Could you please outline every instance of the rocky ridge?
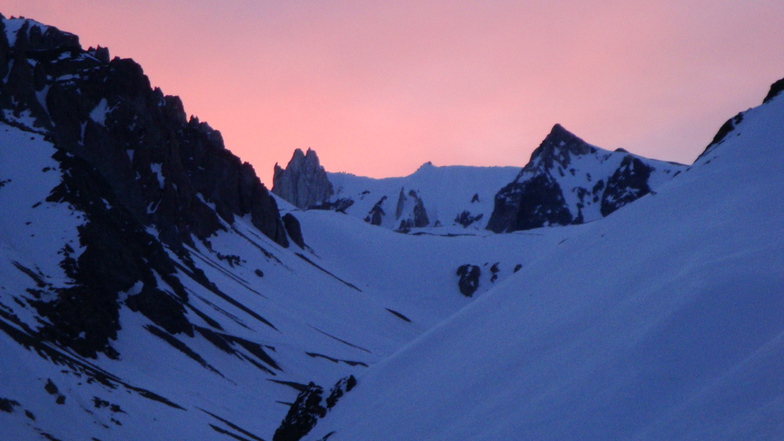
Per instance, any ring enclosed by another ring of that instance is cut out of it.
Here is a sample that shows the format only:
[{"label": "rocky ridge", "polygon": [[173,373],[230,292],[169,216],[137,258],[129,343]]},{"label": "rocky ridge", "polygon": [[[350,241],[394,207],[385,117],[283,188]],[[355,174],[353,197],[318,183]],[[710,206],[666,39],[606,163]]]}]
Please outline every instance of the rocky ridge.
[{"label": "rocky ridge", "polygon": [[[243,162],[224,147],[221,133],[194,117],[187,119],[181,100],[152,88],[141,67],[130,59],[110,58],[107,48],[82,50],[78,37],[29,19],[0,19],[0,122],[40,135],[53,144],[63,182],[52,190],[47,201],[67,204],[84,214],[86,221],[80,228],[80,245],[88,250],[74,259],[66,248],[62,265],[74,282],[68,288],[56,289],[57,301],[39,301],[35,306],[50,322],[39,335],[75,350],[81,355],[94,357],[98,352],[118,356],[110,344],[119,330],[117,295],[142,282],[141,290],[127,299],[128,307],[145,315],[168,332],[193,335],[193,329],[184,316],[188,294],[175,275],[177,265],[164,250],[164,246],[175,250],[186,263],[192,261],[185,247],[194,246],[194,239],[209,244],[210,235],[229,229],[237,216],[248,216],[255,228],[282,246],[288,246],[288,239],[275,202],[255,174],[251,165]],[[194,266],[188,270],[199,278]]]},{"label": "rocky ridge", "polygon": [[494,209],[486,228],[497,233],[559,225],[579,224],[596,220],[608,215],[627,204],[651,192],[653,188],[685,169],[683,165],[647,159],[629,153],[622,149],[612,152],[590,145],[557,123],[540,145],[532,154],[529,162],[512,182],[501,189],[495,196]]},{"label": "rocky ridge", "polygon": [[315,152],[309,149],[307,155],[297,149],[286,169],[275,168],[276,185],[273,192],[300,208],[329,209],[358,217],[371,224],[402,232],[418,232],[424,228],[457,227],[464,229],[487,229],[498,233],[560,225],[580,224],[597,220],[649,193],[656,187],[686,168],[682,165],[639,157],[621,149],[612,152],[593,146],[556,124],[525,165],[511,180],[511,167],[439,167],[426,163],[410,176],[399,178],[373,179],[342,173],[328,173],[320,166]]},{"label": "rocky ridge", "polygon": [[447,227],[476,230],[484,229],[493,207],[492,200],[496,192],[513,178],[516,172],[515,167],[484,167],[454,166],[440,167],[427,162],[411,175],[398,178],[375,179],[344,173],[325,172],[319,164],[316,152],[310,149],[305,155],[297,149],[285,170],[276,165],[274,193],[301,209],[327,209],[351,215],[371,224],[400,232],[417,232],[424,228]]}]

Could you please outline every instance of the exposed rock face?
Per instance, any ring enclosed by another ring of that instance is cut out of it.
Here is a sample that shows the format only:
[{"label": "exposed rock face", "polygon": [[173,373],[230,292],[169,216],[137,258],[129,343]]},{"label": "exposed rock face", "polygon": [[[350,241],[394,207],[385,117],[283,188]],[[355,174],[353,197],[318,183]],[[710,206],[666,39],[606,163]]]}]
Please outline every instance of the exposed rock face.
[{"label": "exposed rock face", "polygon": [[784,89],[784,78],[782,78],[772,84],[768,93],[764,99],[763,104],[768,102],[780,94]]},{"label": "exposed rock face", "polygon": [[602,199],[600,212],[601,211],[602,216],[606,216],[627,204],[650,192],[651,190],[648,184],[653,168],[646,164],[638,158],[628,155],[622,159],[621,165],[608,180]]},{"label": "exposed rock face", "polygon": [[465,228],[478,221],[482,219],[484,213],[480,213],[476,215],[470,214],[472,213],[466,210],[458,215],[455,219],[455,223],[462,225]]},{"label": "exposed rock face", "polygon": [[383,208],[384,202],[388,199],[384,195],[372,208],[364,219],[364,221],[377,226],[381,225],[382,220],[385,215],[385,212]]},{"label": "exposed rock face", "polygon": [[[710,143],[700,155],[698,158],[703,156],[717,145],[721,143],[729,134],[735,130],[735,126],[741,123],[743,119],[743,113],[741,112],[728,120],[722,125]],[[777,95],[781,90],[777,91],[778,88],[784,88],[784,79],[782,79],[773,84],[768,95],[763,103],[768,101]]]},{"label": "exposed rock face", "polygon": [[651,192],[651,186],[664,181],[686,167],[681,165],[645,159],[631,154],[622,149],[611,152],[592,146],[557,124],[533,153],[529,162],[520,172],[516,179],[499,191],[495,198],[495,206],[487,228],[495,232],[505,232],[537,228],[546,226],[578,224],[598,219]]},{"label": "exposed rock face", "polygon": [[273,436],[273,441],[297,441],[306,435],[317,423],[319,418],[324,418],[329,410],[335,406],[340,398],[347,392],[351,391],[357,384],[356,378],[351,375],[340,380],[334,385],[326,399],[322,397],[324,392],[323,388],[311,382],[298,396],[295,402],[291,406],[286,416]]},{"label": "exposed rock face", "polygon": [[479,279],[481,275],[481,269],[477,265],[466,264],[459,267],[456,272],[456,275],[460,277],[458,283],[459,290],[465,297],[471,297],[476,292],[479,287]]},{"label": "exposed rock face", "polygon": [[396,230],[406,232],[412,228],[421,228],[429,225],[430,223],[423,201],[418,195],[416,191],[410,190],[406,195],[405,188],[401,187],[397,203],[395,215],[395,220],[400,222]]},{"label": "exposed rock face", "polygon": [[[282,246],[289,244],[276,204],[250,166],[225,149],[220,133],[194,117],[187,119],[180,100],[151,87],[140,66],[130,59],[110,59],[107,48],[82,50],[76,36],[28,19],[0,20],[0,79],[0,121],[27,131],[43,134],[58,149],[53,158],[61,164],[62,184],[53,189],[48,201],[69,204],[85,214],[85,224],[80,227],[80,245],[87,249],[76,258],[69,257],[74,251],[64,247],[62,266],[74,283],[65,289],[56,289],[57,301],[40,301],[35,306],[50,322],[41,329],[41,337],[69,347],[81,355],[93,357],[99,352],[117,356],[109,343],[118,333],[119,292],[126,292],[129,309],[141,312],[166,332],[193,335],[193,328],[184,315],[188,294],[176,276],[178,266],[165,251],[164,245],[175,251],[187,266],[191,260],[184,246],[209,237],[234,222],[234,216],[249,215],[256,229]],[[201,283],[210,283],[192,267],[187,269]]]},{"label": "exposed rock face", "polygon": [[285,227],[289,237],[291,240],[293,242],[301,248],[305,248],[304,238],[303,237],[300,224],[296,217],[290,213],[286,213],[282,218]]},{"label": "exposed rock face", "polygon": [[316,152],[309,148],[305,154],[301,149],[296,149],[285,170],[275,164],[272,192],[301,209],[305,209],[324,204],[335,193],[324,169],[320,164]]}]

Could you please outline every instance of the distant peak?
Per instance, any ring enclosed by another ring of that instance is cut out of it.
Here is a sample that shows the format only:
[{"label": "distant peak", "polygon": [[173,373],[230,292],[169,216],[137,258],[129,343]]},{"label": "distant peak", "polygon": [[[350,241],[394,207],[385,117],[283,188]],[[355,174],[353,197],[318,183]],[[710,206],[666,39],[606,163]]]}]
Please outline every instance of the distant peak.
[{"label": "distant peak", "polygon": [[784,89],[784,77],[772,84],[769,91],[767,95],[763,100],[763,104],[766,103],[781,93]]},{"label": "distant peak", "polygon": [[315,168],[313,169],[320,167],[320,162],[317,153],[309,147],[305,153],[300,148],[296,148],[286,168],[294,169]]},{"label": "distant peak", "polygon": [[561,124],[556,123],[541,145],[548,143],[554,147],[567,147],[581,145],[587,145],[587,143],[566,129]]},{"label": "distant peak", "polygon": [[312,206],[318,205],[326,201],[334,192],[332,185],[329,181],[324,168],[320,163],[316,152],[309,147],[305,153],[297,147],[294,152],[285,170],[276,164],[274,171],[272,192],[300,208],[306,209]]},{"label": "distant peak", "polygon": [[557,123],[552,127],[550,134],[550,136],[569,135],[574,136],[573,134],[566,129],[561,125],[561,124]]},{"label": "distant peak", "polygon": [[429,161],[424,163],[419,167],[417,169],[414,173],[414,174],[421,173],[425,173],[436,168],[431,161]]},{"label": "distant peak", "polygon": [[569,155],[583,155],[596,152],[596,148],[590,145],[569,131],[559,124],[555,124],[549,133],[542,142],[537,149],[533,152],[528,166],[534,167],[540,164],[548,168],[552,167],[554,161],[559,163],[563,166],[569,163]]}]

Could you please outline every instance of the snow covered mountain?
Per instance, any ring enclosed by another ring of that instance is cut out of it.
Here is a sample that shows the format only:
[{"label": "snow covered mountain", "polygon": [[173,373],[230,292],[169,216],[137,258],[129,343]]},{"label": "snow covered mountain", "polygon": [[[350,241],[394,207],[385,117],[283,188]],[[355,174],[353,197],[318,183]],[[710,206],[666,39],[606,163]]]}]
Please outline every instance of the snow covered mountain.
[{"label": "snow covered mountain", "polygon": [[597,220],[649,193],[672,177],[685,169],[683,165],[648,159],[633,155],[621,149],[612,152],[590,145],[556,123],[550,133],[533,153],[529,162],[512,182],[499,191],[495,198],[495,206],[487,228],[496,232],[523,230],[554,225],[580,224]]},{"label": "snow covered mountain", "polygon": [[[181,101],[151,88],[139,65],[130,60],[110,59],[106,48],[81,50],[76,36],[30,20],[0,20],[0,207],[0,373],[0,424],[7,439],[279,439],[300,423],[281,425],[300,392],[325,389],[324,396],[346,392],[352,376],[382,359],[472,301],[461,292],[457,269],[467,264],[484,270],[469,282],[475,297],[491,288],[560,238],[519,235],[512,240],[493,238],[483,242],[401,236],[331,212],[299,212],[286,205],[283,215],[249,167],[224,148],[219,133],[197,119],[186,120]],[[427,244],[429,263],[420,249],[424,240]],[[525,256],[519,252],[527,246],[534,248]]]},{"label": "snow covered mountain", "polygon": [[369,223],[402,232],[427,232],[445,234],[460,232],[456,227],[473,230],[488,229],[497,233],[538,228],[546,226],[579,224],[594,221],[647,194],[687,167],[686,166],[643,158],[621,150],[610,152],[591,145],[556,124],[550,133],[533,153],[528,164],[521,170],[511,167],[469,167],[461,166],[439,167],[426,163],[409,177],[374,179],[343,173],[328,173],[320,165],[315,151],[308,149],[307,155],[297,148],[285,170],[276,165],[273,192],[302,209],[315,208],[336,210],[364,220]]},{"label": "snow covered mountain", "polygon": [[[423,164],[414,174],[404,177],[376,179],[344,173],[328,173],[320,165],[315,151],[309,149],[305,155],[298,148],[285,170],[276,166],[273,193],[302,209],[314,208],[335,210],[363,220],[371,224],[403,232],[430,227],[457,227],[475,230],[484,229],[492,211],[494,194],[514,177],[519,169],[512,167],[435,166],[430,163]],[[304,194],[321,196],[302,204]]]},{"label": "snow covered mountain", "polygon": [[[318,264],[319,258],[294,244],[303,241],[295,217],[280,217],[277,205],[250,168],[224,148],[219,133],[195,119],[187,121],[180,101],[151,88],[140,67],[131,60],[109,59],[107,49],[81,50],[77,37],[27,19],[0,20],[0,205],[0,344],[1,348],[0,425],[4,439],[210,439],[271,437],[299,392],[313,381],[327,388],[390,353],[421,332],[417,324],[385,306],[381,300]],[[452,283],[454,297],[461,297]]]},{"label": "snow covered mountain", "polygon": [[[305,195],[296,206],[268,193],[252,170],[224,147],[219,132],[194,118],[186,119],[182,101],[156,90],[133,60],[111,59],[106,48],[82,50],[77,37],[32,20],[0,18],[0,376],[0,438],[12,440],[148,440],[563,439],[778,439],[784,437],[783,321],[784,251],[780,223],[784,210],[784,113],[783,80],[774,84],[763,105],[728,120],[695,165],[685,168],[586,146],[557,126],[525,169],[424,166],[410,177],[377,180],[324,172],[313,152],[300,153],[287,182],[282,193]],[[529,201],[533,186],[523,184],[539,176],[555,184],[573,218],[565,228],[541,228],[497,234],[485,229],[503,187]],[[329,192],[332,184],[331,210],[302,210]],[[606,188],[580,198],[581,190],[602,179]],[[640,198],[606,218],[602,208],[618,209],[629,197]],[[464,210],[475,220],[465,226],[456,220]],[[364,220],[377,204],[378,225]],[[402,227],[424,234],[396,234]]]},{"label": "snow covered mountain", "polygon": [[784,98],[778,94],[784,82],[777,82],[763,105],[731,118],[696,163],[652,193],[606,219],[587,225],[540,259],[357,378],[358,386],[304,439],[357,440],[529,439],[534,440],[771,440],[784,438],[784,319],[784,244],[781,221],[784,211]]}]

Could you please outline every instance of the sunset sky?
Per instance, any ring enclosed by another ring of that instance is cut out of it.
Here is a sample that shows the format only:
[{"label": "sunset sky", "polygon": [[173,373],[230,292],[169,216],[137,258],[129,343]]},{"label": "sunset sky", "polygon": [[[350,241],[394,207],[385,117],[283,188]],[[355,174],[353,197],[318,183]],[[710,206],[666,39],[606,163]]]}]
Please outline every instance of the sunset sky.
[{"label": "sunset sky", "polygon": [[784,76],[784,1],[737,0],[577,1],[449,1],[61,0],[1,0],[0,11],[6,16],[25,16],[79,35],[83,46],[108,46],[112,55],[139,61],[152,82],[167,94],[181,96],[188,114],[193,114],[222,132],[227,147],[254,167],[264,183],[270,186],[273,163],[286,164],[295,148],[314,148],[328,171],[342,171],[374,177],[409,175],[427,160],[437,165],[522,165],[556,122],[591,143],[607,149],[622,147],[636,154],[691,164],[726,119],[761,102],[771,83]]}]

